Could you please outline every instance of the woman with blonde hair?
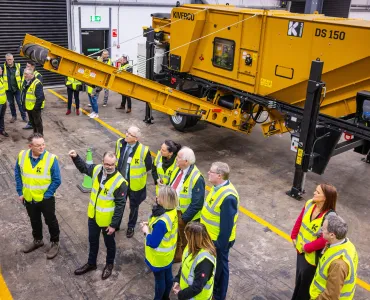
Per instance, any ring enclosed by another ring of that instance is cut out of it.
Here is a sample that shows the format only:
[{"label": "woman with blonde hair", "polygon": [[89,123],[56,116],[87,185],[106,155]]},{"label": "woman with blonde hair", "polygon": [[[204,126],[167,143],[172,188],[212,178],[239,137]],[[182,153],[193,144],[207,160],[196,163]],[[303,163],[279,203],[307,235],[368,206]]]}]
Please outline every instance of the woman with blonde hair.
[{"label": "woman with blonde hair", "polygon": [[214,283],[214,278],[216,267],[216,250],[212,241],[204,225],[197,222],[189,222],[185,228],[185,234],[188,244],[185,249],[182,258],[182,265],[177,275],[174,280],[173,290],[180,300],[190,299],[201,300],[207,300],[212,298]]},{"label": "woman with blonde hair", "polygon": [[176,192],[170,186],[162,186],[159,190],[158,196],[156,199],[156,205],[153,206],[152,213],[148,221],[141,224],[145,237],[145,261],[148,266],[153,272],[155,279],[155,295],[154,300],[168,300],[173,281],[172,270],[172,265],[175,254],[177,241],[178,221],[176,206],[178,206],[178,200]]}]

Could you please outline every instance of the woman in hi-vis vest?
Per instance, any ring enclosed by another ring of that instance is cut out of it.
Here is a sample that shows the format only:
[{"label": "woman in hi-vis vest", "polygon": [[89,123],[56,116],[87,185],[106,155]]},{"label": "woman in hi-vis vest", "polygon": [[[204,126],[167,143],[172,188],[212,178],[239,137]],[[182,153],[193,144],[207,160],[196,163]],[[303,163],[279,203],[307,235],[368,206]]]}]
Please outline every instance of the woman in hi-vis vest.
[{"label": "woman in hi-vis vest", "polygon": [[326,246],[326,241],[323,237],[321,227],[327,215],[336,214],[335,211],[337,199],[337,191],[334,186],[327,184],[321,184],[316,187],[313,198],[307,201],[296,221],[295,225],[292,231],[291,236],[294,246],[297,251],[296,282],[292,300],[310,300],[309,289],[315,274],[317,263],[322,250]]},{"label": "woman in hi-vis vest", "polygon": [[153,162],[152,169],[152,174],[154,181],[155,186],[156,184],[156,195],[158,195],[158,191],[160,186],[164,185],[168,185],[172,172],[176,167],[176,160],[177,154],[181,148],[181,145],[176,143],[171,140],[165,140],[157,154],[157,155]]},{"label": "woman in hi-vis vest", "polygon": [[214,277],[216,269],[216,250],[212,241],[204,225],[198,222],[188,222],[185,228],[185,234],[188,244],[184,250],[182,258],[182,265],[174,281],[173,291],[179,300],[193,299],[196,300],[205,300],[212,299],[214,284]]},{"label": "woman in hi-vis vest", "polygon": [[162,186],[159,190],[158,197],[155,199],[157,204],[153,206],[152,213],[148,221],[141,224],[145,237],[145,261],[146,263],[153,273],[155,278],[155,293],[154,300],[165,300],[170,299],[169,296],[173,283],[172,266],[175,254],[177,241],[178,219],[176,207],[178,206],[178,200],[176,192],[170,186]]}]

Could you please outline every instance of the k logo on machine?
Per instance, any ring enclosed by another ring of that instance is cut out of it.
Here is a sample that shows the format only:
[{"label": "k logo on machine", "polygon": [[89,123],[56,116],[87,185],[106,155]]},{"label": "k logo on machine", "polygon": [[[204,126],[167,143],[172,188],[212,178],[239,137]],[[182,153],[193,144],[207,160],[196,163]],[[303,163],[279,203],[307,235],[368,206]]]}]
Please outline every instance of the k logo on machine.
[{"label": "k logo on machine", "polygon": [[312,229],[312,230],[316,232],[318,227],[318,225],[317,224],[313,224]]},{"label": "k logo on machine", "polygon": [[288,31],[288,36],[301,37],[302,37],[303,34],[304,22],[290,21],[289,20]]},{"label": "k logo on machine", "polygon": [[41,167],[37,167],[36,170],[37,173],[41,173]]}]

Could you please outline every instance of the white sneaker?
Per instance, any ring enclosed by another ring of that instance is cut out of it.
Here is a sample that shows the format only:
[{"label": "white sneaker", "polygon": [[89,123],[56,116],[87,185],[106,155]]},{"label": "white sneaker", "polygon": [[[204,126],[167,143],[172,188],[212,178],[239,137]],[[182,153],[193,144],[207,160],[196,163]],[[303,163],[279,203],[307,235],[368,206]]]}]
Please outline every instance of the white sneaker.
[{"label": "white sneaker", "polygon": [[89,115],[90,118],[94,118],[96,114],[97,113],[93,112]]},{"label": "white sneaker", "polygon": [[92,115],[93,115],[94,112],[92,112],[86,116],[90,117]]},{"label": "white sneaker", "polygon": [[88,104],[88,107],[91,107],[91,104]]},{"label": "white sneaker", "polygon": [[108,105],[105,103],[104,102],[103,107],[106,107]]},{"label": "white sneaker", "polygon": [[93,117],[92,115],[92,118],[99,118],[99,115],[95,113]]}]

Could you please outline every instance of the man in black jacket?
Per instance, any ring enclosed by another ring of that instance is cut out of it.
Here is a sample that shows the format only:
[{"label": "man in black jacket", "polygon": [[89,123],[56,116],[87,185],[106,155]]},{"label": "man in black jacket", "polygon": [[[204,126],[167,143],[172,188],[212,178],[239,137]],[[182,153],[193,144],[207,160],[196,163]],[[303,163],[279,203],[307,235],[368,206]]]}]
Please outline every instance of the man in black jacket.
[{"label": "man in black jacket", "polygon": [[69,154],[77,168],[81,172],[91,177],[93,182],[88,209],[88,223],[90,251],[87,263],[74,271],[75,275],[81,275],[96,269],[100,232],[103,232],[104,241],[107,248],[106,265],[101,276],[103,280],[107,279],[112,273],[116,251],[115,234],[116,229],[118,228],[122,218],[126,201],[126,196],[128,187],[127,182],[115,168],[116,162],[116,155],[112,152],[106,152],[103,157],[103,161],[101,165],[87,164],[79,157],[75,150],[71,150]]},{"label": "man in black jacket", "polygon": [[22,87],[21,98],[21,102],[23,103],[29,117],[29,120],[33,129],[34,133],[38,133],[43,134],[43,127],[41,115],[41,110],[44,106],[45,98],[43,90],[43,85],[39,80],[35,78],[34,72],[30,69],[24,69],[24,79]]}]

